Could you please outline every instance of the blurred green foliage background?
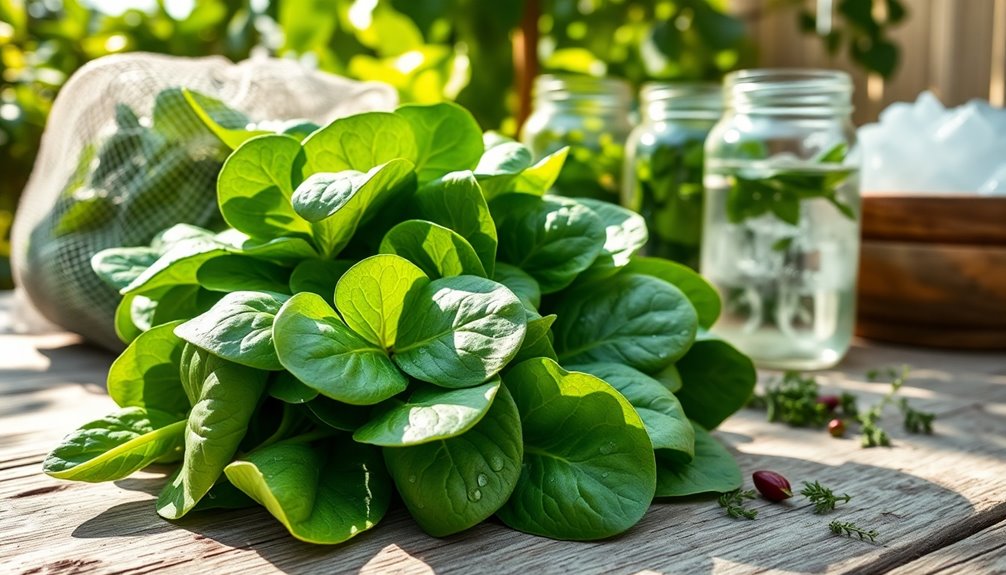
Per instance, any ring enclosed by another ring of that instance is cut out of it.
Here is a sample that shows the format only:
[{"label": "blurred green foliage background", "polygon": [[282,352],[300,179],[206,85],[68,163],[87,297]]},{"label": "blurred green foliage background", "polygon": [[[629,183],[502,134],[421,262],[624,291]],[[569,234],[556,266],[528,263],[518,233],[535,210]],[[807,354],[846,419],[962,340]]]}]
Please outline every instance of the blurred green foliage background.
[{"label": "blurred green foliage background", "polygon": [[[757,51],[746,35],[744,21],[728,14],[728,0],[461,0],[91,0],[0,0],[0,287],[10,286],[9,229],[20,192],[28,178],[52,101],[67,77],[88,61],[114,52],[145,51],[190,56],[220,54],[237,61],[257,52],[300,59],[327,71],[363,80],[380,80],[395,86],[403,101],[426,102],[453,99],[470,108],[484,128],[512,134],[517,130],[514,51],[515,32],[523,24],[537,27],[539,70],[619,76],[637,85],[649,79],[684,80],[715,80],[731,69],[757,64]],[[886,28],[905,16],[900,0],[837,0],[835,27],[822,39],[834,52],[846,45],[854,61],[885,76],[891,75],[898,61],[897,47],[886,38]],[[794,9],[794,25],[814,34],[814,15],[804,0],[765,0],[770,9]],[[877,19],[876,4],[883,4],[884,19]]]}]

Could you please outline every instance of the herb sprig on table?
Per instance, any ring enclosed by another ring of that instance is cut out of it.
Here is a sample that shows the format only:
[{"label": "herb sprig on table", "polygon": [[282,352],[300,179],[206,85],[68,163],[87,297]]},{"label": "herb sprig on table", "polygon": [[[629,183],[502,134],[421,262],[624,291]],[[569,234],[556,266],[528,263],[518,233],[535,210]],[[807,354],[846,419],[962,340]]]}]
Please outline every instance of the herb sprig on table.
[{"label": "herb sprig on table", "polygon": [[116,480],[155,463],[175,466],[156,502],[157,513],[170,520],[219,507],[264,506],[296,539],[323,544],[339,543],[375,526],[398,499],[425,531],[439,537],[463,531],[494,515],[516,530],[566,540],[604,539],[630,528],[645,514],[653,498],[731,492],[743,483],[733,456],[709,433],[749,398],[756,378],[752,362],[724,341],[697,335],[716,320],[720,304],[715,289],[684,265],[634,255],[647,238],[640,216],[607,202],[545,195],[563,166],[564,150],[533,164],[529,151],[517,142],[483,137],[470,113],[450,104],[362,114],[334,121],[302,139],[276,134],[248,136],[227,159],[216,183],[220,212],[231,228],[219,233],[180,224],[164,231],[148,246],[101,251],[92,261],[97,274],[123,293],[115,328],[128,347],[109,369],[108,392],[120,409],[71,433],[45,458],[44,471],[57,478],[91,482]]}]

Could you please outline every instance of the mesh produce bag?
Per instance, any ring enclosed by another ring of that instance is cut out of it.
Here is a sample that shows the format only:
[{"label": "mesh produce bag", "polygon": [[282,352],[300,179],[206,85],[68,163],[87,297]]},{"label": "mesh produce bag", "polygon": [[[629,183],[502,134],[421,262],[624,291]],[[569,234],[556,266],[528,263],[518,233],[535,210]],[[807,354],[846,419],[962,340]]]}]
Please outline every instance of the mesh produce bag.
[{"label": "mesh produce bag", "polygon": [[113,350],[124,347],[115,335],[113,320],[120,295],[95,275],[89,262],[94,254],[106,248],[145,245],[160,231],[178,222],[211,228],[223,226],[216,205],[215,179],[233,144],[227,134],[247,134],[247,129],[281,132],[303,138],[315,125],[364,111],[393,109],[397,99],[392,88],[379,84],[357,82],[306,69],[294,61],[258,58],[234,64],[220,57],[189,59],[139,53],[104,57],[83,67],[67,82],[54,103],[34,169],[20,202],[12,234],[14,279],[42,315],[59,325]]}]

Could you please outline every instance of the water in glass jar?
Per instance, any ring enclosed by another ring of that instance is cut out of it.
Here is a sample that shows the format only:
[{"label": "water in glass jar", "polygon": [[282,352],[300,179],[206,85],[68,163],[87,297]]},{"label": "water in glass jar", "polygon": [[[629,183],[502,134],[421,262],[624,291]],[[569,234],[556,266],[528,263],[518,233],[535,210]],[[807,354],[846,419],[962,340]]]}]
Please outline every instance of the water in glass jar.
[{"label": "water in glass jar", "polygon": [[718,288],[723,302],[722,314],[712,331],[750,356],[759,366],[780,369],[822,369],[836,364],[848,349],[852,335],[855,311],[854,294],[858,261],[859,221],[858,171],[842,166],[808,165],[782,168],[762,162],[732,162],[714,161],[707,163],[705,178],[706,202],[701,264],[702,273]]}]

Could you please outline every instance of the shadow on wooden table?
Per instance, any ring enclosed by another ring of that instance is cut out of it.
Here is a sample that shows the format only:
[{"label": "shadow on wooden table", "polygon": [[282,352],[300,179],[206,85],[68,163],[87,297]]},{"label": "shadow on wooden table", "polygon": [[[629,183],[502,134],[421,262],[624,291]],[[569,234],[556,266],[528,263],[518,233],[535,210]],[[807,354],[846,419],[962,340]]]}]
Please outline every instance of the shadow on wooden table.
[{"label": "shadow on wooden table", "polygon": [[[76,528],[74,538],[93,538],[151,536],[161,555],[177,553],[176,559],[209,571],[242,565],[251,569],[262,560],[287,573],[527,573],[550,572],[630,574],[642,571],[705,573],[731,565],[745,571],[770,569],[819,574],[862,555],[886,556],[905,553],[922,524],[935,530],[947,528],[944,516],[972,516],[973,506],[960,494],[920,478],[890,469],[854,463],[834,467],[800,459],[742,454],[743,467],[785,470],[798,490],[800,480],[817,480],[842,492],[842,478],[857,477],[853,500],[827,515],[815,515],[801,495],[779,505],[758,499],[750,504],[760,512],[757,521],[729,519],[713,499],[654,504],[639,525],[623,535],[603,542],[563,542],[521,534],[492,519],[466,532],[440,540],[423,534],[399,504],[378,527],[338,546],[328,547],[297,542],[263,509],[194,514],[173,524],[157,518],[152,500],[115,505]],[[833,519],[855,522],[881,532],[877,545],[836,536],[827,527]],[[165,478],[156,477],[116,482],[125,489],[156,493]],[[912,503],[913,494],[926,493],[926,506]]]}]

